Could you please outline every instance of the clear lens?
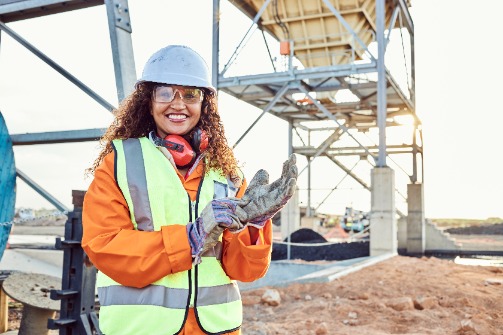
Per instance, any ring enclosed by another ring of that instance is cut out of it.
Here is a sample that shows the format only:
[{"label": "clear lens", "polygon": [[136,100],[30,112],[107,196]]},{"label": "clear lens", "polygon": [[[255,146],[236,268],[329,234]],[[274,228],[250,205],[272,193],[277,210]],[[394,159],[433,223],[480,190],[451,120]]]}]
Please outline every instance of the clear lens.
[{"label": "clear lens", "polygon": [[204,94],[203,90],[199,89],[200,88],[180,87],[176,88],[172,86],[156,86],[153,92],[153,97],[155,102],[162,103],[167,103],[172,102],[175,98],[176,94],[178,93],[184,102],[190,104],[200,102],[203,100]]}]

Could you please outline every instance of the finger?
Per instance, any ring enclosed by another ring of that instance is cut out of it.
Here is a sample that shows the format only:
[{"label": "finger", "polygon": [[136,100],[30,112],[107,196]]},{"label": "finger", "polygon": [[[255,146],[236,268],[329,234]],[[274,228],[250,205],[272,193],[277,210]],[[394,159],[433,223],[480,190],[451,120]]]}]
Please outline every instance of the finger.
[{"label": "finger", "polygon": [[287,175],[289,170],[292,165],[295,165],[296,161],[295,155],[293,153],[283,164],[282,172],[281,177],[283,177]]},{"label": "finger", "polygon": [[281,178],[276,181],[273,184],[271,188],[273,189],[277,187],[279,187],[283,188],[292,178],[297,179],[298,175],[298,170],[296,165],[295,164],[295,156],[291,155],[289,160],[284,163],[284,170],[282,174]]},{"label": "finger", "polygon": [[292,154],[289,158],[289,159],[283,162],[282,171],[281,176],[270,185],[270,189],[273,190],[279,187],[283,184],[290,178],[289,175],[289,171],[291,167],[292,163],[292,156],[294,161],[295,161],[295,156]]},{"label": "finger", "polygon": [[269,175],[267,171],[262,169],[259,169],[252,179],[249,184],[247,190],[251,190],[259,186],[265,185],[268,184],[269,180]]},{"label": "finger", "polygon": [[285,193],[286,197],[291,198],[295,192],[296,186],[296,180],[295,178],[291,178],[288,183],[286,188]]}]

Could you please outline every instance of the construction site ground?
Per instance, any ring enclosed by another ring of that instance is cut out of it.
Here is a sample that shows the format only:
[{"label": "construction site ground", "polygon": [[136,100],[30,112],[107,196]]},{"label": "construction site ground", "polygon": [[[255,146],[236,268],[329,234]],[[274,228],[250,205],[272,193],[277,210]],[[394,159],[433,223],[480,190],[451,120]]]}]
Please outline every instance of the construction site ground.
[{"label": "construction site ground", "polygon": [[[244,307],[244,318],[242,333],[248,335],[293,334],[352,334],[372,335],[389,334],[412,334],[503,335],[503,263],[499,257],[444,259],[433,257],[409,257],[390,254],[377,257],[360,257],[344,260],[274,260],[266,277],[254,283],[240,283]],[[23,270],[61,276],[62,253],[53,249],[55,236],[63,236],[63,226],[47,226],[14,227],[10,247],[5,252],[0,265],[1,270]],[[486,228],[475,227],[450,232],[452,237],[471,244],[469,250],[484,249],[484,244],[489,245],[495,250],[503,250],[503,223]],[[9,334],[16,334],[22,315],[22,304],[11,300],[9,304]],[[333,240],[345,238],[343,233],[332,228],[323,228],[317,233]]]}]

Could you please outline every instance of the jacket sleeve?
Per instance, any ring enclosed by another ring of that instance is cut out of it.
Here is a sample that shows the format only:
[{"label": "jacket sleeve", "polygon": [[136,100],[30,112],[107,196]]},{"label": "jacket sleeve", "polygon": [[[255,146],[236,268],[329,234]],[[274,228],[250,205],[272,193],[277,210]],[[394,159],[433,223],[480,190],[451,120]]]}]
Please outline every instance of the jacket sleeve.
[{"label": "jacket sleeve", "polygon": [[[268,220],[263,229],[257,229],[253,227],[248,227],[239,233],[234,234],[226,230],[223,235],[223,243],[222,266],[227,275],[232,279],[244,282],[250,282],[259,279],[265,275],[270,265],[272,248],[272,220]],[[244,183],[237,195],[238,199],[242,196],[246,187],[246,183]]]},{"label": "jacket sleeve", "polygon": [[175,225],[163,226],[161,231],[146,232],[134,230],[127,204],[117,183],[114,176],[114,153],[110,153],[105,158],[103,163],[96,169],[94,178],[84,198],[83,213],[83,230],[82,247],[97,269],[101,271],[122,285],[137,287],[143,287],[169,274],[190,269],[192,262],[191,251],[184,225]]}]

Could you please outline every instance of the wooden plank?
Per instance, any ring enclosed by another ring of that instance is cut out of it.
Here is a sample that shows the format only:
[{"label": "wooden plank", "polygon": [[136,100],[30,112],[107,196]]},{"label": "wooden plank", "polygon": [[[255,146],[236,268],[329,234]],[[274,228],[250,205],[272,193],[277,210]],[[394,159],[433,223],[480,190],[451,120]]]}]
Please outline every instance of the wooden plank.
[{"label": "wooden plank", "polygon": [[0,287],[0,333],[3,333],[7,331],[8,327],[8,297],[4,291]]}]

